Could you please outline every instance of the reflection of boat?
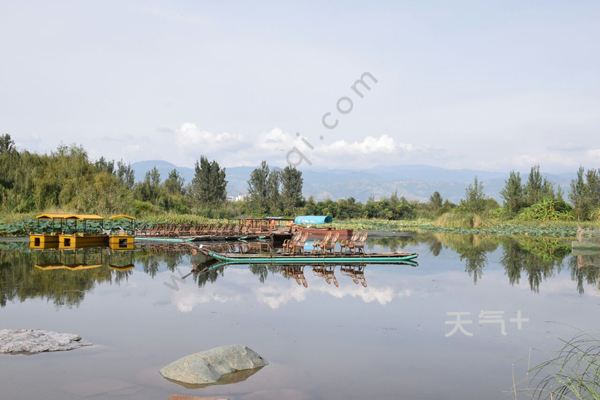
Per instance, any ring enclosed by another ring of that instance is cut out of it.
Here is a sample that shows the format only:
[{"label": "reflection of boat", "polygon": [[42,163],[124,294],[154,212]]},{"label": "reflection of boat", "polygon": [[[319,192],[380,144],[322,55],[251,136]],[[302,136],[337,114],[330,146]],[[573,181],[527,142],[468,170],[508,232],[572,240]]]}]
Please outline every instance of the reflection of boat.
[{"label": "reflection of boat", "polygon": [[102,264],[86,265],[79,265],[49,264],[44,264],[40,265],[35,263],[35,267],[39,269],[46,270],[50,270],[65,269],[74,271],[77,270],[84,270],[97,268],[103,266]]},{"label": "reflection of boat", "polygon": [[342,275],[352,278],[353,282],[358,285],[360,281],[363,287],[367,287],[367,283],[365,279],[364,274],[365,265],[351,265],[347,266],[341,266],[341,271]]},{"label": "reflection of boat", "polygon": [[333,282],[336,287],[340,287],[335,276],[335,265],[321,265],[317,266],[313,266],[312,270],[314,275],[320,277],[324,278],[327,284],[331,284],[333,280]]},{"label": "reflection of boat", "polygon": [[109,268],[113,270],[120,271],[126,271],[134,269],[135,267],[134,265],[118,266],[109,265]]},{"label": "reflection of boat", "polygon": [[55,270],[60,269],[73,270],[80,270],[91,269],[106,266],[113,270],[124,271],[130,270],[134,268],[134,250],[124,250],[122,249],[114,251],[107,247],[87,247],[76,249],[61,249],[39,250],[34,251],[35,259],[35,267],[44,270]]},{"label": "reflection of boat", "polygon": [[293,278],[296,280],[297,284],[303,286],[307,289],[308,285],[306,279],[304,275],[304,266],[298,266],[290,265],[288,266],[282,266],[281,272],[284,277],[289,278]]},{"label": "reflection of boat", "polygon": [[233,264],[320,264],[347,264],[351,263],[370,264],[392,264],[410,261],[418,257],[418,253],[400,252],[362,254],[313,254],[309,253],[301,255],[295,254],[273,253],[254,254],[242,253],[217,253],[200,246],[198,248],[200,252],[215,259]]}]

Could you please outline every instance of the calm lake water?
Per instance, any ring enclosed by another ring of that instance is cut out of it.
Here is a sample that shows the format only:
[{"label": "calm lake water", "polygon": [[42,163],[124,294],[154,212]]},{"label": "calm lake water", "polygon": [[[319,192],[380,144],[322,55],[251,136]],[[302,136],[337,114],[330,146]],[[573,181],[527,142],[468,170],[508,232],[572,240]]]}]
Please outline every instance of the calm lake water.
[{"label": "calm lake water", "polygon": [[[206,269],[200,258],[176,247],[152,246],[111,254],[105,249],[91,249],[76,255],[53,252],[31,252],[19,243],[0,243],[0,328],[38,328],[78,334],[95,346],[68,352],[33,355],[0,355],[0,399],[165,399],[174,394],[223,397],[236,399],[509,399],[513,381],[524,381],[527,368],[547,358],[545,353],[562,347],[556,336],[570,338],[577,332],[571,326],[583,329],[598,328],[599,272],[595,258],[570,255],[570,242],[555,239],[507,238],[429,233],[369,240],[367,251],[407,250],[419,252],[418,265],[368,265],[354,270],[336,266],[333,274],[312,267],[228,266],[193,274],[173,288],[172,276]],[[189,390],[162,378],[157,369],[183,356],[227,344],[246,344],[271,363],[242,383]],[[473,321],[463,327],[472,337],[458,331],[446,338],[454,326],[446,323],[457,319],[448,312],[465,312],[461,319]],[[51,269],[60,264],[98,266],[83,270]],[[504,320],[506,336],[501,333],[502,326],[494,317]],[[509,322],[520,314],[527,322]],[[483,311],[504,312],[479,316]]]}]

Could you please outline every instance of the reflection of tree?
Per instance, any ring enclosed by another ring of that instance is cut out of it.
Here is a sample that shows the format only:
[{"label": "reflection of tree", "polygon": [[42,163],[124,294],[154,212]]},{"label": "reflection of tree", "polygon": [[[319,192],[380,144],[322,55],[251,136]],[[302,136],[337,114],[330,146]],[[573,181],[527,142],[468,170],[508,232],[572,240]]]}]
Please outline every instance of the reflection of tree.
[{"label": "reflection of tree", "polygon": [[266,266],[267,265],[249,265],[249,268],[252,273],[253,274],[259,277],[260,282],[263,284],[268,276],[268,270]]},{"label": "reflection of tree", "polygon": [[443,235],[439,235],[446,240],[446,245],[459,254],[461,261],[465,261],[465,269],[469,276],[472,276],[475,284],[483,277],[483,270],[487,265],[488,262],[487,253],[495,251],[498,246],[498,242],[496,238],[487,236],[473,235]]},{"label": "reflection of tree", "polygon": [[41,298],[52,302],[57,306],[78,306],[83,300],[86,292],[93,289],[97,283],[112,282],[113,271],[105,267],[81,270],[43,270],[34,267],[34,260],[33,253],[27,252],[23,249],[16,251],[0,251],[0,307],[5,307],[8,301],[23,301],[33,298]]},{"label": "reflection of tree", "polygon": [[193,276],[194,281],[198,284],[199,287],[205,287],[209,283],[215,283],[218,278],[224,276],[224,272],[225,266],[221,266],[216,268],[211,268],[209,264],[202,264],[197,267],[196,272]]},{"label": "reflection of tree", "polygon": [[[130,251],[113,251],[107,248],[91,248],[72,251],[47,250],[30,252],[24,244],[13,245],[0,248],[0,307],[4,307],[10,301],[23,301],[33,298],[41,298],[52,302],[57,306],[77,306],[83,301],[86,292],[90,291],[99,283],[119,283],[126,281],[134,271],[119,268],[130,267],[134,264],[142,267],[145,273],[154,277],[162,263],[172,271],[183,262],[186,252],[157,254],[142,250]],[[208,279],[212,282],[217,279],[211,275]],[[95,268],[85,269],[91,266]],[[40,268],[34,266],[39,264]]]},{"label": "reflection of tree", "polygon": [[[373,238],[368,241],[372,249],[377,245],[397,249],[426,244],[431,254],[437,257],[446,246],[456,252],[465,263],[465,270],[473,279],[475,283],[482,277],[484,268],[489,264],[487,254],[493,252],[501,245],[503,253],[500,264],[504,267],[511,285],[518,284],[523,273],[527,274],[527,279],[532,291],[539,292],[539,287],[544,280],[553,276],[555,271],[559,273],[563,267],[564,261],[571,255],[571,245],[560,240],[552,238],[539,238],[524,236],[516,237],[485,235],[470,235],[450,233],[428,232],[415,232],[411,235],[404,237],[382,238]],[[582,294],[584,281],[592,285],[598,284],[598,268],[600,264],[600,257],[596,260],[579,256],[579,266],[576,258],[569,259],[569,266],[571,270],[572,279],[577,282],[578,289]]]},{"label": "reflection of tree", "polygon": [[555,271],[560,272],[563,261],[570,253],[570,247],[555,239],[533,238],[502,238],[503,254],[500,263],[505,269],[511,285],[519,284],[522,273],[526,273],[531,290],[538,293],[540,285],[543,281],[553,276]]},{"label": "reflection of tree", "polygon": [[571,276],[572,280],[576,281],[578,290],[580,294],[584,294],[584,282],[590,285],[595,286],[599,285],[600,279],[600,262],[597,262],[597,264],[586,263],[581,266],[578,257],[581,258],[581,256],[570,258],[569,262],[569,266],[571,269]]}]

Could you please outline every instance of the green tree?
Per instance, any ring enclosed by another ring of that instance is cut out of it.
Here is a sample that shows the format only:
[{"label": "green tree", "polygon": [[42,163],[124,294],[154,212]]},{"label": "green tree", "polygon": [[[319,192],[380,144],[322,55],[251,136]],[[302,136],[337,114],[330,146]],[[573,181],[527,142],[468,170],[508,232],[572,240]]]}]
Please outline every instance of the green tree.
[{"label": "green tree", "polygon": [[486,210],[486,197],[484,193],[484,187],[482,183],[478,181],[477,175],[474,177],[474,183],[469,185],[466,190],[466,196],[465,200],[461,201],[461,207],[466,211],[476,213],[480,213]]},{"label": "green tree", "polygon": [[281,174],[282,192],[282,199],[284,212],[288,215],[292,215],[296,207],[300,207],[302,202],[302,195],[303,183],[302,172],[294,167],[286,166]]},{"label": "green tree", "polygon": [[261,166],[252,171],[248,183],[248,193],[250,201],[259,212],[264,214],[268,209],[268,195],[267,184],[270,171],[266,161],[262,161]]},{"label": "green tree", "polygon": [[219,165],[216,161],[209,162],[205,156],[201,156],[200,161],[195,163],[195,175],[192,181],[192,196],[204,206],[215,207],[220,205],[226,201],[227,194],[226,187],[227,183],[226,176],[226,170]]},{"label": "green tree", "polygon": [[583,167],[580,167],[577,173],[577,177],[571,183],[571,190],[569,194],[569,199],[571,202],[578,220],[583,220],[588,218],[592,205],[588,193],[588,189],[585,180],[585,171]]},{"label": "green tree", "polygon": [[15,143],[14,141],[9,134],[2,134],[4,135],[0,135],[0,156],[1,156],[6,153],[10,153],[15,151]]},{"label": "green tree", "polygon": [[125,164],[123,160],[117,161],[117,167],[116,174],[121,181],[130,189],[133,189],[135,184],[135,174],[130,164]]},{"label": "green tree", "polygon": [[520,173],[511,170],[509,178],[505,183],[505,187],[501,190],[500,194],[504,201],[504,207],[507,212],[512,215],[516,215],[520,211],[524,204],[524,194],[521,179]]},{"label": "green tree", "polygon": [[160,174],[156,167],[146,173],[145,178],[142,182],[138,183],[135,187],[135,199],[142,201],[147,201],[156,204],[161,197],[162,193],[161,192],[161,179]]},{"label": "green tree", "polygon": [[600,205],[600,171],[593,169],[589,169],[586,174],[586,195],[590,204],[594,208],[598,208]]},{"label": "green tree", "polygon": [[275,215],[279,214],[281,209],[282,201],[280,192],[281,172],[276,170],[272,170],[268,175],[267,184],[267,196],[268,212]]},{"label": "green tree", "polygon": [[527,207],[537,203],[541,201],[545,198],[551,199],[555,199],[554,189],[554,185],[541,175],[539,164],[531,167],[531,170],[526,184],[523,191],[524,195],[524,202]]},{"label": "green tree", "polygon": [[441,195],[438,191],[436,191],[430,196],[429,201],[429,203],[433,211],[436,211],[443,207],[443,199]]},{"label": "green tree", "polygon": [[110,161],[106,160],[103,156],[95,162],[95,167],[98,172],[106,172],[110,174],[113,174],[114,170],[114,161]]},{"label": "green tree", "polygon": [[180,176],[179,172],[174,168],[169,174],[168,178],[165,180],[164,184],[169,194],[174,195],[181,195],[183,192],[184,178]]}]

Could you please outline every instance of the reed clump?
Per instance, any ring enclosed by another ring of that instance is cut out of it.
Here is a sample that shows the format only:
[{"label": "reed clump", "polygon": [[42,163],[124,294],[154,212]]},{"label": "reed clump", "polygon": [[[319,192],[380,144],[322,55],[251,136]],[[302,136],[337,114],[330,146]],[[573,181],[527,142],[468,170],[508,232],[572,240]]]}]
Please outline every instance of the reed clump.
[{"label": "reed clump", "polygon": [[533,398],[559,400],[573,399],[580,400],[600,400],[600,336],[597,332],[587,332],[581,331],[570,340],[561,340],[564,344],[561,350],[555,352],[553,358],[536,366],[529,372],[534,374],[532,382],[533,386]]}]

